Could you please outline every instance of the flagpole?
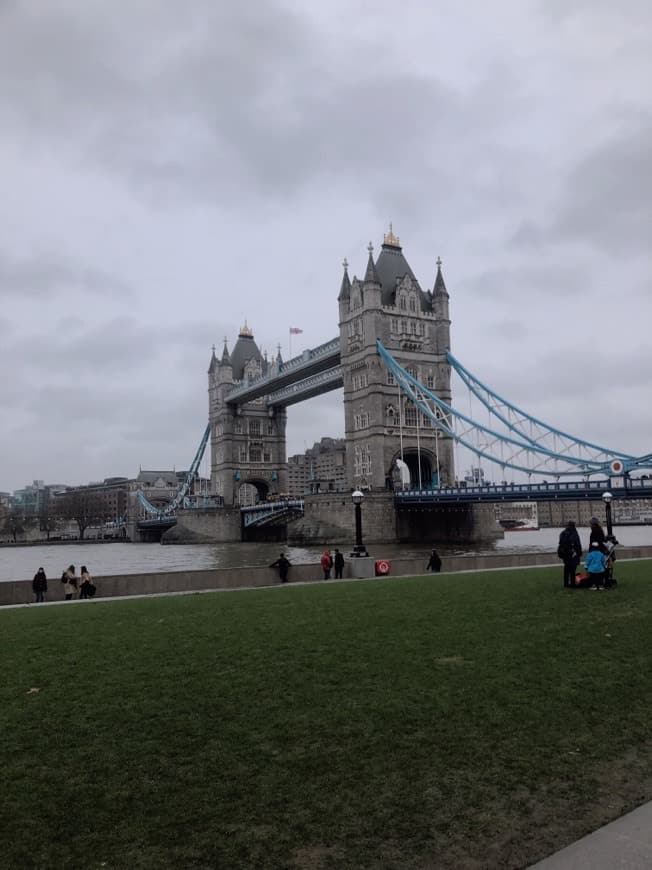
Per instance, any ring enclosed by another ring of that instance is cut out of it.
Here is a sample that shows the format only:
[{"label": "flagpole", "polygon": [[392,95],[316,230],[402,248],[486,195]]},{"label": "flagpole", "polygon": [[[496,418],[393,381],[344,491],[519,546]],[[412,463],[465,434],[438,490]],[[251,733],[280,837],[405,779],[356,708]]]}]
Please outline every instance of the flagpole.
[{"label": "flagpole", "polygon": [[291,345],[292,337],[291,339],[292,333],[292,327],[289,327],[289,359],[293,358],[292,357]]}]

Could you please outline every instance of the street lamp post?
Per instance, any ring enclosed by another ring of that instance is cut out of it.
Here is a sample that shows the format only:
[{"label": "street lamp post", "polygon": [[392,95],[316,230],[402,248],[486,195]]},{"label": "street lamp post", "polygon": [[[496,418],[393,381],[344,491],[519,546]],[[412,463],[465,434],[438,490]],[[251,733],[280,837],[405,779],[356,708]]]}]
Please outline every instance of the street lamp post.
[{"label": "street lamp post", "polygon": [[602,498],[605,504],[606,513],[607,533],[608,536],[612,536],[612,519],[611,502],[613,498],[612,493],[607,491],[602,494]]},{"label": "street lamp post", "polygon": [[351,555],[355,557],[360,557],[369,555],[362,541],[362,531],[361,504],[364,498],[363,493],[357,489],[352,494],[352,501],[355,507],[355,534],[356,538],[354,547]]}]

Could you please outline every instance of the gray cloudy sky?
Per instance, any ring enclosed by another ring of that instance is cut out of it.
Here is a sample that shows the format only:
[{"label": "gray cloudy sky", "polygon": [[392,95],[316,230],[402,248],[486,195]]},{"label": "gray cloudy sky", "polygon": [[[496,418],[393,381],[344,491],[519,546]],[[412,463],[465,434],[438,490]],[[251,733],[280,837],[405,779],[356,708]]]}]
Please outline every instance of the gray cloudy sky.
[{"label": "gray cloudy sky", "polygon": [[[636,454],[652,451],[650,379],[652,189],[651,8],[647,0],[456,0],[442,0],[426,9],[416,0],[340,0],[319,4],[288,0],[189,0],[185,4],[145,0],[0,0],[0,220],[0,403],[0,490],[13,490],[38,477],[50,483],[72,483],[190,464],[207,419],[206,372],[212,344],[233,343],[246,317],[260,347],[272,352],[279,341],[287,358],[288,326],[301,327],[293,352],[336,336],[342,257],[361,275],[369,239],[378,247],[390,218],[423,288],[431,287],[439,254],[451,299],[453,352],[481,379],[543,419],[581,436]],[[288,451],[297,453],[320,437],[344,432],[340,392],[289,409]]]}]

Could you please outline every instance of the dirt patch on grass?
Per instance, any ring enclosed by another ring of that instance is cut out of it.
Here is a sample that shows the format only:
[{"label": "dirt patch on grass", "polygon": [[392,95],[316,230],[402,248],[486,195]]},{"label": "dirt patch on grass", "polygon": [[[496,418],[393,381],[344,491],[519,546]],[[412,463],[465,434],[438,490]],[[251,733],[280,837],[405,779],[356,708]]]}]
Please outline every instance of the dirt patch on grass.
[{"label": "dirt patch on grass", "polygon": [[434,659],[435,664],[450,665],[461,665],[470,663],[461,656],[448,656],[444,657],[438,657]]},{"label": "dirt patch on grass", "polygon": [[299,870],[326,870],[326,868],[331,868],[337,865],[336,859],[339,853],[337,849],[333,847],[317,846],[305,847],[296,851],[293,857],[293,866]]}]

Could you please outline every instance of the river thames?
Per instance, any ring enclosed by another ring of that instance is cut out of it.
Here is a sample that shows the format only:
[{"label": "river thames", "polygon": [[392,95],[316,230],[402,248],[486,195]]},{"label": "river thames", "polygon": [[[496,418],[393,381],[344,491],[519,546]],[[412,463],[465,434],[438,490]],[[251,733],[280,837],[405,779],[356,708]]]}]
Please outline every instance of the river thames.
[{"label": "river thames", "polygon": [[[325,547],[287,547],[277,543],[242,543],[174,545],[114,543],[87,543],[0,547],[0,582],[31,579],[39,567],[43,567],[49,579],[56,579],[69,564],[86,565],[95,576],[267,565],[277,558],[280,551],[284,551],[293,564],[316,563]],[[542,529],[538,531],[506,532],[504,539],[482,545],[455,546],[435,545],[445,565],[446,555],[489,553],[543,552],[556,550],[560,529]],[[390,559],[399,556],[424,555],[424,569],[433,544],[422,545],[368,544],[370,557]],[[622,546],[639,546],[652,545],[652,526],[624,526],[613,529]],[[584,547],[588,543],[589,532],[588,528],[578,530]],[[347,559],[351,546],[338,544]]]}]

